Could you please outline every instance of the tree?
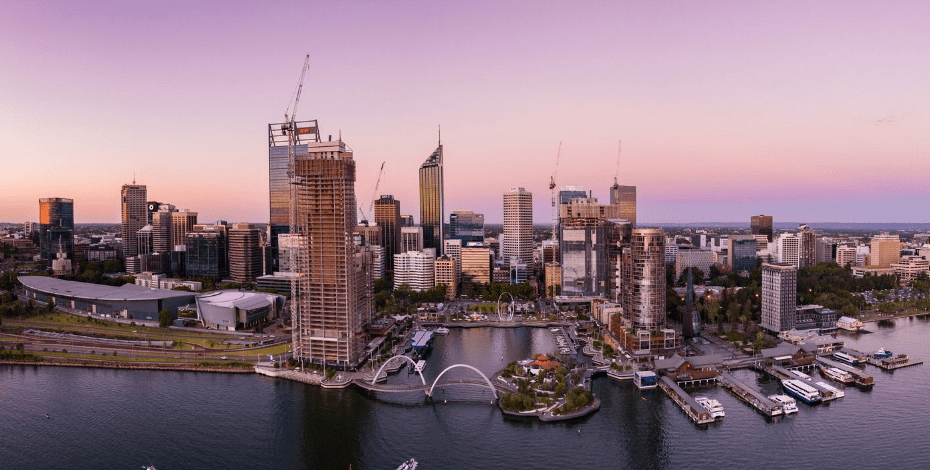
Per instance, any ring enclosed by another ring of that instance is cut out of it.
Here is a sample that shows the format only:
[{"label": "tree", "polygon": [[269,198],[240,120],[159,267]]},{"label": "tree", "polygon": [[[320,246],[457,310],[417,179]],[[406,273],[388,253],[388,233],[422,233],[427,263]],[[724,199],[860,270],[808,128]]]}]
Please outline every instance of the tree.
[{"label": "tree", "polygon": [[52,299],[51,299],[47,302],[46,307],[46,311],[49,312],[53,312],[55,308],[55,301]]},{"label": "tree", "polygon": [[159,312],[159,325],[163,328],[167,328],[173,322],[174,318],[171,312],[165,309],[164,309]]}]

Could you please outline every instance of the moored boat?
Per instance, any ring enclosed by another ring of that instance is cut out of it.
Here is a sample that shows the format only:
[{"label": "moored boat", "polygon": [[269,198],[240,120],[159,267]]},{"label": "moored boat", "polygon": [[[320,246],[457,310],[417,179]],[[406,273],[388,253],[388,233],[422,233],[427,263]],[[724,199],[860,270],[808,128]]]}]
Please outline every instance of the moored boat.
[{"label": "moored boat", "polygon": [[416,469],[418,464],[417,464],[416,460],[412,458],[407,461],[403,462],[396,470],[414,470]]},{"label": "moored boat", "polygon": [[823,376],[831,380],[844,384],[844,385],[852,383],[855,381],[855,377],[850,373],[835,367],[828,367],[822,364],[818,365],[818,367]]},{"label": "moored boat", "polygon": [[787,393],[808,404],[816,404],[821,402],[821,394],[817,389],[805,383],[801,380],[785,379],[781,381],[783,387]]},{"label": "moored boat", "polygon": [[435,330],[435,333],[441,335],[446,335],[448,334],[450,330],[448,328],[441,326]]},{"label": "moored boat", "polygon": [[849,365],[854,366],[859,366],[859,360],[851,355],[841,352],[833,352],[833,358],[839,362]]},{"label": "moored boat", "polygon": [[712,399],[702,396],[698,396],[694,398],[696,402],[702,406],[710,413],[713,418],[721,418],[725,417],[725,413],[723,407],[718,400]]},{"label": "moored boat", "polygon": [[791,397],[786,395],[777,394],[775,395],[770,395],[768,398],[774,402],[782,406],[782,409],[785,415],[799,412],[795,399]]}]

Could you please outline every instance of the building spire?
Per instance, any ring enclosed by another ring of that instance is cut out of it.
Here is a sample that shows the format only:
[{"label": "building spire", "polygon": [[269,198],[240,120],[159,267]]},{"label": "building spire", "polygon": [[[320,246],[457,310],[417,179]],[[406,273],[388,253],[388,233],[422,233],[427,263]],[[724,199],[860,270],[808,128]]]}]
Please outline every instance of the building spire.
[{"label": "building spire", "polygon": [[136,175],[134,171],[133,176],[133,185],[137,184],[136,183]]},{"label": "building spire", "polygon": [[441,125],[442,124],[438,125],[438,144],[440,148],[441,146]]}]

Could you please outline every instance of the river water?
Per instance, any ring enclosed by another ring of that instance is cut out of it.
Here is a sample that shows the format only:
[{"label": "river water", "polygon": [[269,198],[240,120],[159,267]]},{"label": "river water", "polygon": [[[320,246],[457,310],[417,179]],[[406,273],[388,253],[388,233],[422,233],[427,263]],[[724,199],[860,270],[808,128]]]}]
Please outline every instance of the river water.
[{"label": "river water", "polygon": [[[695,391],[719,399],[727,411],[723,422],[697,428],[660,390],[640,391],[630,383],[596,378],[592,389],[602,401],[602,409],[586,418],[561,424],[505,417],[489,404],[492,394],[482,387],[462,386],[436,393],[432,402],[415,393],[373,395],[357,389],[331,390],[254,375],[19,366],[0,366],[0,469],[136,469],[152,463],[159,470],[225,468],[391,469],[413,456],[423,469],[604,468],[655,469],[702,468],[930,468],[930,403],[930,369],[925,364],[888,373],[869,366],[876,383],[872,392],[847,387],[845,397],[828,405],[800,406],[799,414],[771,422],[721,389],[709,386]],[[423,375],[430,381],[451,364],[468,363],[489,376],[509,361],[556,349],[548,329],[487,329],[454,330],[447,336],[437,338]],[[849,346],[865,352],[884,347],[930,360],[930,320],[902,319],[886,325],[868,324],[869,334],[841,334]],[[779,385],[747,370],[736,374],[774,394]],[[389,379],[390,383],[415,383],[420,379],[404,370]],[[447,377],[479,377],[470,370],[453,368]]]}]

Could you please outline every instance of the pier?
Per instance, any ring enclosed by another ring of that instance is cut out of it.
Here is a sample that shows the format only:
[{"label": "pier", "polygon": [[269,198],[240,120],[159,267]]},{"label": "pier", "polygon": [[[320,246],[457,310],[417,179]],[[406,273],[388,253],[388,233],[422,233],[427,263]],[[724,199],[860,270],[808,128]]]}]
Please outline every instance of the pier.
[{"label": "pier", "polygon": [[855,381],[856,385],[862,388],[868,388],[874,386],[874,377],[865,373],[860,369],[825,358],[826,357],[820,356],[816,360],[826,366],[838,368],[851,374],[855,377]]},{"label": "pier", "polygon": [[821,400],[824,402],[831,401],[840,397],[836,395],[834,390],[824,387],[811,379],[804,379],[793,374],[788,370],[779,366],[772,366],[771,370],[765,369],[767,373],[778,379],[785,379],[800,380],[811,387],[815,388],[820,394]]},{"label": "pier", "polygon": [[895,356],[886,358],[878,358],[873,356],[869,356],[866,361],[869,364],[886,371],[891,371],[902,368],[919,365],[924,362],[921,360],[911,360],[908,354],[900,354]]},{"label": "pier", "polygon": [[782,414],[782,407],[771,400],[760,391],[738,380],[728,373],[724,372],[718,376],[718,383],[739,399],[749,404],[765,416],[772,417]]},{"label": "pier", "polygon": [[695,401],[690,395],[681,388],[673,381],[664,375],[660,380],[659,385],[674,402],[697,424],[709,424],[715,420],[706,409]]}]

